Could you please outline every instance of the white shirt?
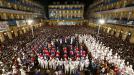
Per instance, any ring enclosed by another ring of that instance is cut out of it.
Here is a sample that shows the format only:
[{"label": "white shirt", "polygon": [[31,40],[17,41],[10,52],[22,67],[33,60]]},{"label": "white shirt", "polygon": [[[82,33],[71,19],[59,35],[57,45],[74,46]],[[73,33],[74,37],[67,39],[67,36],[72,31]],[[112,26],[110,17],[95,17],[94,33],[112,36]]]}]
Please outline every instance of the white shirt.
[{"label": "white shirt", "polygon": [[21,75],[26,75],[26,72],[22,69],[20,69],[21,73]]}]

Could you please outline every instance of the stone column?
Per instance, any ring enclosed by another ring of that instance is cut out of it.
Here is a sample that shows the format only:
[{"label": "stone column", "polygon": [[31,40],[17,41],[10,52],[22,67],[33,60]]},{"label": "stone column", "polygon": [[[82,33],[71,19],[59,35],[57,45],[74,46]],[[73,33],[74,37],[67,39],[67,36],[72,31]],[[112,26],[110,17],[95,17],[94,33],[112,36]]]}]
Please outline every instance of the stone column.
[{"label": "stone column", "polygon": [[105,27],[104,32],[107,32],[107,28],[106,29]]},{"label": "stone column", "polygon": [[20,35],[22,35],[23,34],[22,30],[19,31]]},{"label": "stone column", "polygon": [[4,42],[5,38],[2,32],[0,34],[0,41],[3,42]]},{"label": "stone column", "polygon": [[105,32],[105,28],[103,26],[103,32]]},{"label": "stone column", "polygon": [[109,34],[114,35],[114,30],[111,30],[111,33]]},{"label": "stone column", "polygon": [[109,28],[107,28],[107,32],[108,34],[111,29]]},{"label": "stone column", "polygon": [[120,34],[120,30],[117,30],[115,36],[116,37],[118,38]]},{"label": "stone column", "polygon": [[7,34],[9,38],[9,39],[13,39],[12,34],[12,33],[8,31]]},{"label": "stone column", "polygon": [[28,31],[24,28],[23,30],[25,34],[27,32]]},{"label": "stone column", "polygon": [[130,43],[134,44],[134,32],[133,32],[130,39]]},{"label": "stone column", "polygon": [[15,37],[19,37],[18,36],[17,30],[14,30],[14,33]]},{"label": "stone column", "polygon": [[30,27],[28,27],[27,26],[26,31],[30,31]]},{"label": "stone column", "polygon": [[124,32],[122,35],[122,40],[124,40],[125,41],[128,35],[128,32]]}]

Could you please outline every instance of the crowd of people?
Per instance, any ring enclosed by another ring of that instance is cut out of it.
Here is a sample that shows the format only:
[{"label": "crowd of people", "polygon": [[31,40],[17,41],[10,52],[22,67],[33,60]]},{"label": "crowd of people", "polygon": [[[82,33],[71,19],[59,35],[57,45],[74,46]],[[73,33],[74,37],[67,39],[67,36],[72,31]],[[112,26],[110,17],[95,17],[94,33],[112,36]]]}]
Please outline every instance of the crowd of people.
[{"label": "crowd of people", "polygon": [[[106,74],[107,75],[133,75],[134,73],[132,66],[133,65],[128,64],[130,63],[128,61],[125,65],[125,60],[120,58],[120,55],[119,57],[118,53],[113,54],[112,51],[113,53],[113,49],[110,49],[110,47],[108,47],[103,44],[95,38],[90,35],[86,35],[88,34],[84,35],[81,35],[80,38],[81,42],[83,40],[86,45],[86,47],[88,47],[89,52],[92,52],[90,53],[92,57],[92,62],[94,63],[93,65],[95,66],[93,71],[96,71],[94,72],[95,74],[93,75],[101,75],[99,74],[104,75]],[[98,71],[98,74],[97,73]]]},{"label": "crowd of people", "polygon": [[[112,36],[105,34],[101,31],[100,34],[99,39],[97,39],[96,34],[97,34],[95,30],[84,26],[45,26],[37,29],[35,30],[34,28],[34,37],[33,39],[32,34],[30,31],[24,34],[19,37],[17,37],[12,40],[6,40],[2,45],[1,43],[0,54],[0,74],[5,75],[50,75],[48,74],[54,75],[52,74],[61,75],[70,74],[74,75],[79,75],[82,73],[81,72],[86,75],[87,73],[93,75],[102,75],[106,74],[113,75],[133,75],[132,63],[130,59],[133,57],[132,51],[133,47],[129,46],[127,46],[126,42],[120,42],[119,40],[115,42],[112,42],[114,38]],[[125,54],[129,52],[129,54]]]},{"label": "crowd of people", "polygon": [[[33,42],[39,43],[44,43],[45,41],[43,42],[41,40],[45,40],[43,39],[46,38],[51,39],[55,37],[65,36],[69,36],[74,35],[77,31],[81,33],[80,31],[80,27],[74,27],[76,26],[72,27],[73,26],[66,27],[62,26],[64,27],[47,26],[49,27],[45,26],[47,27],[38,28],[37,30],[34,30],[34,36],[35,36],[33,39],[32,34],[30,31],[26,33],[19,37],[17,37],[12,40],[6,40],[2,45],[1,43],[0,54],[0,74],[8,74],[23,75],[21,74],[26,75],[23,73],[27,73],[27,74],[32,72],[32,70],[34,74],[35,71],[39,71],[39,70],[35,68],[38,68],[38,66],[34,66],[38,64],[38,62],[36,62],[37,56],[33,50],[34,47]],[[34,60],[34,64],[33,66],[33,62]],[[68,28],[67,30],[65,29]],[[41,41],[42,42],[38,42],[40,41]],[[62,32],[64,33],[61,33]]]},{"label": "crowd of people", "polygon": [[[31,60],[31,52],[28,48],[27,50],[26,47],[27,43],[31,42],[34,38],[32,38],[32,33],[30,32],[28,32],[24,34],[19,36],[20,37],[17,37],[12,40],[8,39],[10,40],[5,40],[4,43],[1,44],[0,51],[0,74],[6,75],[10,75],[15,74],[19,72],[19,70],[23,71],[27,72],[26,71],[28,72],[28,70],[31,71],[27,68],[29,67],[27,65],[32,61],[28,61]],[[39,34],[38,31],[42,30],[42,28],[38,28],[40,29],[35,30],[35,36],[36,38]],[[23,64],[17,63],[21,61]],[[22,73],[21,75],[23,74],[24,75],[23,72]]]},{"label": "crowd of people", "polygon": [[[41,67],[46,69],[50,68],[49,69],[57,70],[55,69],[63,70],[67,75],[70,71],[70,74],[74,73],[73,74],[77,72],[77,70],[81,70],[80,71],[84,70],[84,64],[87,68],[88,67],[89,61],[87,53],[87,48],[86,50],[82,43],[80,45],[78,39],[76,36],[60,36],[60,37],[52,39],[48,39],[44,38],[44,40],[42,39],[43,40],[38,40],[38,44],[36,39],[35,43],[34,44],[33,43],[34,47],[33,49],[38,56],[38,61]],[[44,37],[43,35],[42,37]],[[47,42],[44,42],[45,41]],[[42,43],[43,42],[45,43]]]},{"label": "crowd of people", "polygon": [[[133,53],[134,53],[133,49],[134,51],[134,44],[131,44],[129,41],[130,37],[129,39],[130,35],[127,35],[129,36],[125,39],[127,40],[122,40],[121,35],[120,33],[120,36],[118,38],[109,34],[105,33],[106,32],[101,32],[99,35],[99,39],[97,39],[101,42],[106,46],[111,48],[112,50],[113,48],[113,54],[119,53],[117,54],[120,55],[121,58],[125,60],[126,64],[128,62],[132,65],[134,66],[134,58],[133,60],[134,56]],[[96,35],[95,37],[97,37]]]}]

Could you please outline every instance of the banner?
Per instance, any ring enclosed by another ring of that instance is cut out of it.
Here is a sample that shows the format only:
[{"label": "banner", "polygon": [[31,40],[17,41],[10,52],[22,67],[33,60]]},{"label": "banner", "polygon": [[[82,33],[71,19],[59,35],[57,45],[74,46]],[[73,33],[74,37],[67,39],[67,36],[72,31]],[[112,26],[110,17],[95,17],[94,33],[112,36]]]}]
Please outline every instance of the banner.
[{"label": "banner", "polygon": [[58,25],[76,25],[76,22],[58,22]]},{"label": "banner", "polygon": [[11,26],[17,26],[16,20],[10,20],[9,22],[8,20],[8,25]]},{"label": "banner", "polygon": [[8,23],[6,22],[0,22],[0,31],[3,31],[7,29],[8,27]]},{"label": "banner", "polygon": [[24,20],[18,20],[20,21],[16,21],[17,25],[17,27],[20,27],[26,25],[26,21]]}]

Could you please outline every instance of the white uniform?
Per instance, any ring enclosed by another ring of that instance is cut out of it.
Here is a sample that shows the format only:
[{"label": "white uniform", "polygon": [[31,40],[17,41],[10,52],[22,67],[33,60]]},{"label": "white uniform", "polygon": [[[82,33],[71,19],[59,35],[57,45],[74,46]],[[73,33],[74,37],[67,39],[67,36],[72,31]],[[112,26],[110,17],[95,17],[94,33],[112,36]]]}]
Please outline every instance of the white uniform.
[{"label": "white uniform", "polygon": [[52,68],[53,62],[53,60],[49,61],[49,68]]},{"label": "white uniform", "polygon": [[65,73],[66,75],[69,71],[69,64],[64,64],[65,69]]},{"label": "white uniform", "polygon": [[45,65],[45,69],[48,69],[48,61],[46,60],[44,61]]},{"label": "white uniform", "polygon": [[90,63],[88,59],[86,59],[84,64],[87,69],[89,65],[89,63]]},{"label": "white uniform", "polygon": [[74,75],[75,69],[74,71],[75,68],[73,64],[71,64],[73,63],[69,64],[70,68],[70,75],[73,73]]},{"label": "white uniform", "polygon": [[82,61],[80,61],[80,71],[83,71],[84,69],[84,62]]},{"label": "white uniform", "polygon": [[25,70],[21,69],[20,68],[21,75],[26,75],[26,74]]}]

